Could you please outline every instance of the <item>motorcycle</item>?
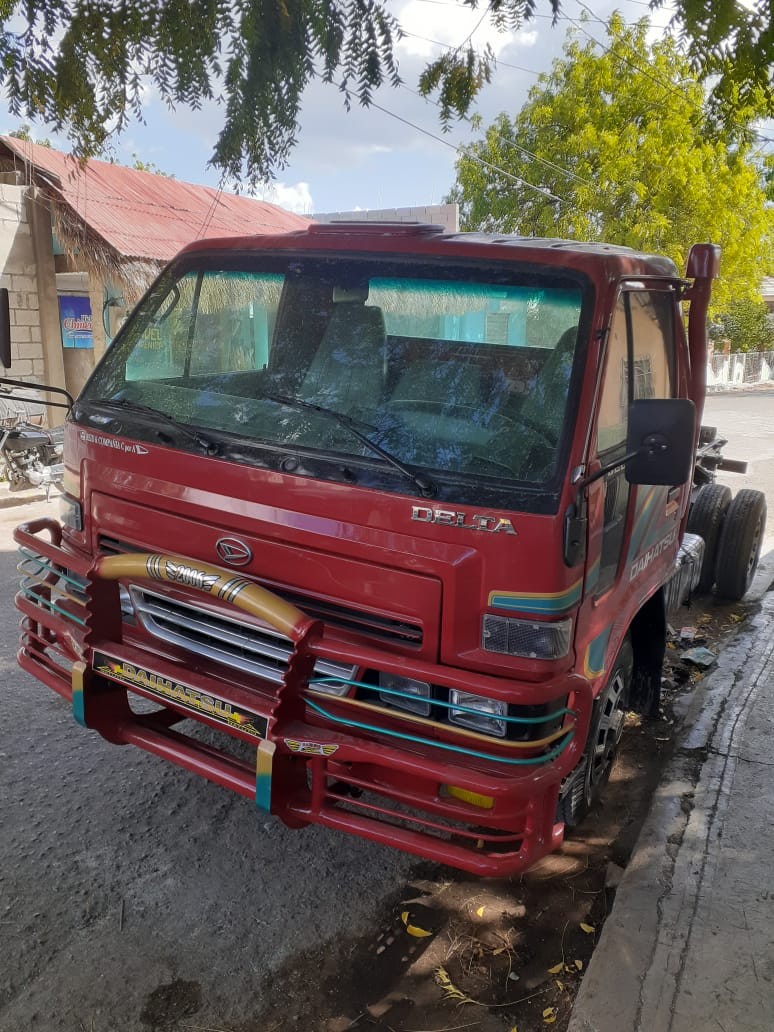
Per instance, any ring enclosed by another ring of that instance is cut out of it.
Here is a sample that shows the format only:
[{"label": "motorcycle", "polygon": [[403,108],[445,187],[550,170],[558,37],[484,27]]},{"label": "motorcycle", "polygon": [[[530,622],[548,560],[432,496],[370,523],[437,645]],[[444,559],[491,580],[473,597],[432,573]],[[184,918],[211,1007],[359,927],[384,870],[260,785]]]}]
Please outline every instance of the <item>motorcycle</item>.
[{"label": "motorcycle", "polygon": [[7,479],[10,491],[16,491],[31,487],[44,487],[48,500],[51,487],[60,485],[64,475],[63,452],[64,426],[58,426],[48,430],[34,421],[41,418],[30,414],[26,406],[15,406],[11,412],[7,405],[2,405],[5,411],[0,414],[0,471]]}]

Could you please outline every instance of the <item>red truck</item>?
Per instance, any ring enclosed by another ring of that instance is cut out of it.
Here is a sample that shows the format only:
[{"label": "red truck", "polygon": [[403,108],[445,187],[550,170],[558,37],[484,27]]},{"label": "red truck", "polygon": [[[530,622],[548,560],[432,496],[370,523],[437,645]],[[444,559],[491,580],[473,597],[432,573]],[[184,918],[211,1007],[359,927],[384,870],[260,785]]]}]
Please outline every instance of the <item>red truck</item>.
[{"label": "red truck", "polygon": [[[132,744],[245,796],[292,828],[319,823],[483,875],[513,875],[553,849],[588,809],[606,782],[627,708],[653,709],[658,701],[669,610],[697,585],[737,598],[748,588],[760,550],[766,504],[756,491],[731,496],[713,481],[722,443],[700,427],[706,360],[706,313],[719,250],[695,244],[683,280],[671,261],[616,246],[445,232],[427,224],[322,224],[284,235],[197,242],[184,249],[153,284],[103,358],[67,417],[61,521],[38,519],[16,529],[22,569],[20,665],[71,703],[75,720],[117,744]],[[690,301],[687,336],[681,310]]]}]

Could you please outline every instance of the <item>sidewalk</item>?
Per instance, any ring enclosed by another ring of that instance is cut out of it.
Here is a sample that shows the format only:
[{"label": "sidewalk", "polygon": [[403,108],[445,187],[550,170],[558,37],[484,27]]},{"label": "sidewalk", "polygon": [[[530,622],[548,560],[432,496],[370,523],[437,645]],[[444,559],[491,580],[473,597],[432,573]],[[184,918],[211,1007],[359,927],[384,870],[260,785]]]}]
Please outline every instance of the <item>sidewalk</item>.
[{"label": "sidewalk", "polygon": [[716,669],[682,716],[684,737],[660,787],[577,997],[568,1032],[771,1032],[774,1027],[774,591],[764,594],[760,610],[722,652]]}]

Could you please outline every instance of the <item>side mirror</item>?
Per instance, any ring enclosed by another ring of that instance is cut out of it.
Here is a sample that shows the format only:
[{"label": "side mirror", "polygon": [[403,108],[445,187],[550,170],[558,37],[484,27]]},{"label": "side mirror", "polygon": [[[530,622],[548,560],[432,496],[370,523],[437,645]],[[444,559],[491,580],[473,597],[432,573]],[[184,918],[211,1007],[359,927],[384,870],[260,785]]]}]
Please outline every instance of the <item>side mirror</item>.
[{"label": "side mirror", "polygon": [[687,399],[642,399],[630,403],[628,411],[629,428],[627,442],[627,454],[631,456],[627,461],[625,470],[626,480],[631,484],[676,486],[683,484],[690,478],[693,468],[696,412],[693,402]]},{"label": "side mirror", "polygon": [[0,361],[7,370],[11,367],[11,345],[9,292],[7,288],[0,288]]}]

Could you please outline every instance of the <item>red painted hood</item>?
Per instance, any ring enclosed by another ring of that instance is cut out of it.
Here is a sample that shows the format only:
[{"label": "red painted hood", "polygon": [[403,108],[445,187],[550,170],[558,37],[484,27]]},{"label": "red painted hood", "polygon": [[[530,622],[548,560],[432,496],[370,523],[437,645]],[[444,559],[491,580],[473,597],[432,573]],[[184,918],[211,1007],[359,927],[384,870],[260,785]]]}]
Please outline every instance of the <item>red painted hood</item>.
[{"label": "red painted hood", "polygon": [[[217,541],[233,536],[250,548],[253,560],[238,571],[278,591],[421,627],[423,646],[414,656],[475,669],[514,672],[514,660],[481,650],[481,615],[494,591],[557,592],[568,586],[574,575],[561,562],[561,522],[555,518],[486,510],[492,516],[512,519],[516,535],[412,520],[412,507],[428,504],[422,499],[252,468],[99,433],[68,423],[66,440],[67,488],[84,499],[84,534],[72,536],[72,543],[94,555],[113,547],[113,542],[137,551],[165,551],[229,568],[217,554]],[[547,669],[524,660],[522,676],[544,679]],[[303,609],[303,599],[293,599]]]}]

